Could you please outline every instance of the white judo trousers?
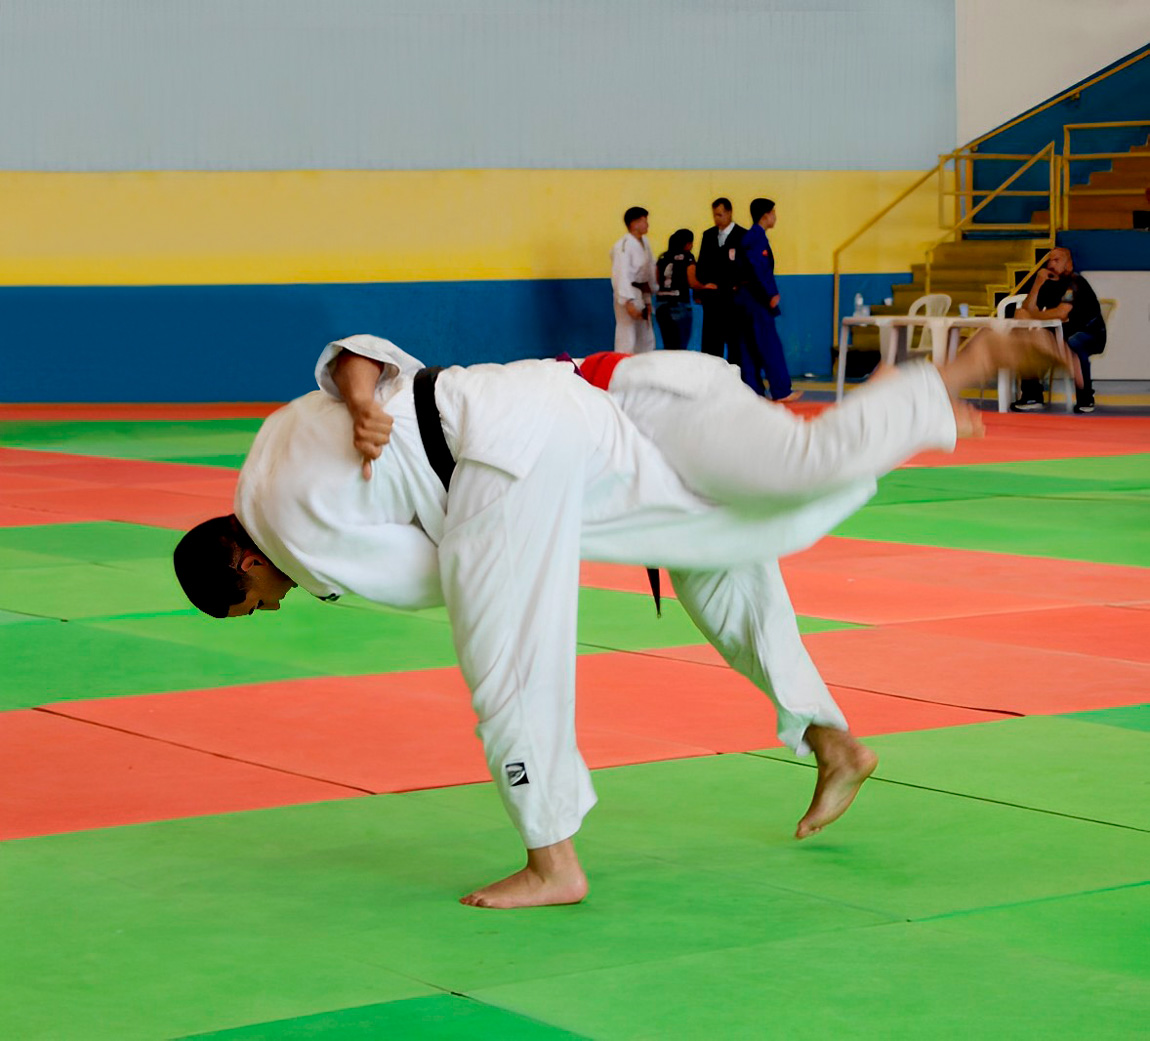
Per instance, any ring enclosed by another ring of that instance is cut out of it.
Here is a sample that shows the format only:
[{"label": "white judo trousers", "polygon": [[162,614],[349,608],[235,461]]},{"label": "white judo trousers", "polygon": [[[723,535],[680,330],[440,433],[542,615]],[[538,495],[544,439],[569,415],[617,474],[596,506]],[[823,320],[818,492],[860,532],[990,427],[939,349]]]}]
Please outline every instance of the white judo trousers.
[{"label": "white judo trousers", "polygon": [[[640,354],[654,351],[657,347],[651,318],[633,318],[628,312],[625,305],[616,300],[614,304],[615,326],[613,348],[616,352],[628,354]],[[651,307],[648,299],[641,302],[640,307]]]},{"label": "white judo trousers", "polygon": [[[772,698],[778,711],[780,740],[801,754],[809,751],[802,737],[811,723],[845,729],[847,724],[803,646],[776,558],[815,542],[874,493],[875,477],[924,448],[953,448],[954,414],[937,372],[928,366],[908,366],[810,423],[756,397],[722,361],[684,353],[681,362],[635,357],[618,366],[608,396],[573,378],[569,391],[548,400],[556,421],[530,472],[518,477],[464,457],[452,477],[438,559],[459,662],[470,689],[488,765],[506,808],[528,849],[550,845],[573,835],[596,800],[589,774],[577,747],[575,728],[576,629],[579,558],[667,566],[682,606],[729,664]],[[747,451],[722,457],[715,448],[743,444]]]}]

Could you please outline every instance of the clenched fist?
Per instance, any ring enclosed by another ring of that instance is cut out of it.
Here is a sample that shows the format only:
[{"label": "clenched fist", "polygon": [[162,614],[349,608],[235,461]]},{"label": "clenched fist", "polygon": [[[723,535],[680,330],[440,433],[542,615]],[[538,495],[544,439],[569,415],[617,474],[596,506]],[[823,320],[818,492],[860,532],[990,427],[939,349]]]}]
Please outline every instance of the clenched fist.
[{"label": "clenched fist", "polygon": [[362,472],[365,480],[370,480],[372,475],[372,462],[380,457],[384,446],[389,442],[394,419],[372,398],[355,404],[347,403],[353,422],[353,445],[363,458]]}]

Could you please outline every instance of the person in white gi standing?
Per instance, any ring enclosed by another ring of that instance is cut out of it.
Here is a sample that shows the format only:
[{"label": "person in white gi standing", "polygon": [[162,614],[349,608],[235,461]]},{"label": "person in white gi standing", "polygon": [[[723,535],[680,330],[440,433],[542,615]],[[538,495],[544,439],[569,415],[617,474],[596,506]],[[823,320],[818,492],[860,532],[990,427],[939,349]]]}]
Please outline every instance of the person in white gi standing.
[{"label": "person in white gi standing", "polygon": [[[951,399],[958,389],[1024,357],[1025,342],[985,334],[940,372],[921,364],[897,371],[809,424],[755,398],[731,367],[717,359],[679,352],[619,361],[606,395],[553,361],[429,371],[387,341],[361,335],[328,345],[316,371],[322,388],[270,416],[256,439],[237,486],[236,514],[194,528],[175,550],[176,575],[194,605],[220,618],[274,609],[296,582],[323,600],[350,591],[393,606],[416,608],[446,602],[492,776],[528,851],[527,867],[462,899],[480,907],[516,907],[578,902],[588,888],[571,839],[596,799],[573,730],[578,558],[669,566],[683,605],[728,661],[776,699],[781,738],[800,753],[813,748],[819,767],[815,795],[796,835],[811,835],[843,813],[876,763],[872,753],[856,742],[802,647],[775,558],[813,542],[872,494],[875,476],[918,448],[951,446],[959,429],[976,427],[975,416]],[[771,460],[716,470],[690,429],[691,416],[702,411],[698,428],[726,446],[734,425]],[[669,440],[688,480],[730,508],[695,496],[641,429],[657,435],[679,429]],[[427,430],[429,391],[453,473],[442,474]],[[1057,349],[1042,339],[1044,368]]]},{"label": "person in white gi standing", "polygon": [[648,352],[655,350],[655,339],[651,319],[651,294],[656,282],[655,261],[646,236],[649,224],[647,210],[641,207],[631,207],[623,214],[627,232],[611,248],[612,277],[611,275],[616,325],[615,330],[614,351],[627,354]]}]

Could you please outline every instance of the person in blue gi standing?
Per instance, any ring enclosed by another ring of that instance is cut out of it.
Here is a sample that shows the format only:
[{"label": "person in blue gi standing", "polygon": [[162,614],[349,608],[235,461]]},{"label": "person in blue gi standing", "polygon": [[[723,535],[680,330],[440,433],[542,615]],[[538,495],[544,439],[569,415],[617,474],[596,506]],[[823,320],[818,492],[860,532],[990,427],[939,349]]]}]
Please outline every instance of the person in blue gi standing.
[{"label": "person in blue gi standing", "polygon": [[704,353],[726,358],[729,363],[739,366],[741,356],[741,312],[733,300],[739,281],[738,273],[742,269],[737,248],[746,230],[733,221],[732,204],[727,197],[718,197],[712,204],[713,227],[706,229],[702,236],[697,268],[698,281],[714,287],[696,291],[696,299],[703,309],[703,319],[701,348]]},{"label": "person in blue gi standing", "polygon": [[743,343],[741,367],[744,381],[758,393],[765,396],[763,378],[765,374],[770,396],[774,401],[795,401],[802,395],[793,391],[782,343],[777,332],[775,320],[781,312],[779,306],[780,296],[774,273],[774,256],[766,232],[775,226],[777,219],[774,201],[757,197],[750,204],[752,224],[740,241],[743,283],[736,293],[735,302],[743,312]]},{"label": "person in blue gi standing", "polygon": [[670,236],[667,250],[659,257],[656,265],[657,277],[655,320],[662,337],[664,349],[686,349],[690,340],[693,324],[693,315],[691,303],[691,289],[701,291],[717,289],[717,285],[701,283],[696,276],[696,260],[693,253],[694,237],[690,229],[679,229]]}]

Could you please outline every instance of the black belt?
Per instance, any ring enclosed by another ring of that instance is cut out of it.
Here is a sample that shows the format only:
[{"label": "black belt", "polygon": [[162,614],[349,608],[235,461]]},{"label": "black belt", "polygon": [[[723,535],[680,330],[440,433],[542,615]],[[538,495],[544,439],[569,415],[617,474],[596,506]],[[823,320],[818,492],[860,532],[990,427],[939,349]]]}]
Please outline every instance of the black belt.
[{"label": "black belt", "polygon": [[[442,367],[425,367],[416,373],[413,384],[413,398],[418,427],[426,455],[432,468],[443,484],[445,490],[449,490],[450,482],[456,464],[443,433],[441,416],[435,401],[434,388]],[[657,612],[661,617],[661,597],[659,573],[656,569],[646,569]]]},{"label": "black belt", "polygon": [[443,367],[426,367],[418,371],[414,377],[413,390],[414,404],[420,436],[430,465],[447,491],[456,464],[443,433],[442,420],[435,401],[434,387]]}]

